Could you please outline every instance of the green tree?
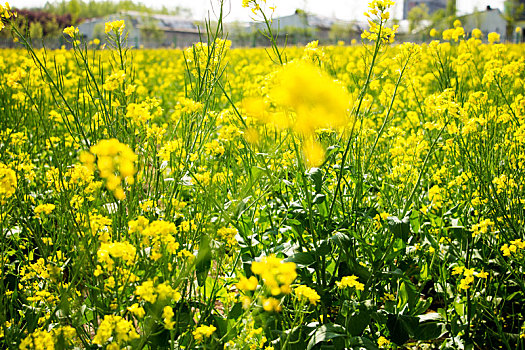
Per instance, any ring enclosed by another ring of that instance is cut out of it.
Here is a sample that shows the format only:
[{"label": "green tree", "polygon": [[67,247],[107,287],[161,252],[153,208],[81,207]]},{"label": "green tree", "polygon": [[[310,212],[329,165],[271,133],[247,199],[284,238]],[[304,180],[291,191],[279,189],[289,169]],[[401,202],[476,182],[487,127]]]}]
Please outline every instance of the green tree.
[{"label": "green tree", "polygon": [[29,34],[32,39],[39,39],[43,38],[43,27],[41,23],[39,22],[32,22],[29,27]]},{"label": "green tree", "polygon": [[68,4],[67,5],[68,13],[71,14],[72,22],[72,23],[76,23],[79,18],[79,17],[81,10],[81,4],[80,0],[70,0]]},{"label": "green tree", "polygon": [[445,12],[445,15],[447,19],[447,23],[449,27],[452,27],[457,15],[457,9],[456,0],[448,0]]},{"label": "green tree", "polygon": [[521,1],[517,0],[506,0],[505,3],[504,13],[503,16],[507,23],[506,28],[506,37],[509,41],[513,36],[516,24],[523,16],[525,13],[525,9],[524,5]]},{"label": "green tree", "polygon": [[345,40],[350,41],[347,39],[351,39],[355,34],[357,32],[355,31],[352,23],[335,23],[330,27],[329,37],[331,41],[335,42],[339,40]]},{"label": "green tree", "polygon": [[157,13],[157,14],[180,15],[191,16],[191,10],[178,6],[171,8],[164,7],[160,9],[155,9],[142,3],[136,3],[130,0],[121,0],[117,1],[105,0],[100,1],[92,0],[87,1],[81,0],[59,0],[61,1],[47,2],[43,9],[48,12],[59,15],[70,14],[73,16],[74,21],[87,18],[100,17],[122,11],[135,11],[152,14]]},{"label": "green tree", "polygon": [[419,27],[422,21],[430,19],[429,18],[429,9],[427,5],[423,3],[419,5],[412,8],[409,12],[407,18],[409,22],[409,31],[412,32],[415,30],[421,29]]}]

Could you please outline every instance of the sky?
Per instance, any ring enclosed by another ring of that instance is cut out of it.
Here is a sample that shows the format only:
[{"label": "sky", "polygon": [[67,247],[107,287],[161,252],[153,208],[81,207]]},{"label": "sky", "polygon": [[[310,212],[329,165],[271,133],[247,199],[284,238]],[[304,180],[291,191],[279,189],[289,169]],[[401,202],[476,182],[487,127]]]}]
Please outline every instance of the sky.
[{"label": "sky", "polygon": [[[293,14],[296,8],[300,8],[313,13],[324,16],[335,17],[344,20],[364,20],[363,12],[367,9],[368,0],[266,0],[270,7],[273,3],[276,7],[275,16],[281,16]],[[179,6],[191,9],[194,19],[204,19],[209,13],[213,19],[215,17],[213,13],[218,7],[219,0],[137,0],[153,7],[172,7]],[[458,15],[473,12],[474,9],[484,9],[487,5],[503,10],[503,6],[504,0],[457,0]],[[224,0],[225,6],[225,10],[228,14],[225,21],[250,21],[252,15],[250,11],[241,7],[242,0]],[[47,0],[10,0],[11,7],[32,7],[43,6]],[[392,12],[394,17],[400,17],[401,7],[400,6]]]}]

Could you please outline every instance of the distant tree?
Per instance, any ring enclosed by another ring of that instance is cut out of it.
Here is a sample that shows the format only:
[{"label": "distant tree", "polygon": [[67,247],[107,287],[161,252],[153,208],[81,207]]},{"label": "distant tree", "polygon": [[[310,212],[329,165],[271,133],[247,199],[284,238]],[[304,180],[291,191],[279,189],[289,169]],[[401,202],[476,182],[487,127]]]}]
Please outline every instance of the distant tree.
[{"label": "distant tree", "polygon": [[43,27],[41,23],[39,22],[31,22],[29,26],[29,34],[32,39],[39,39],[43,38],[44,34]]},{"label": "distant tree", "polygon": [[516,22],[522,18],[525,13],[525,6],[521,1],[517,0],[505,0],[505,8],[503,16],[507,23],[506,28],[506,36],[507,40],[511,40],[513,36],[515,30]]},{"label": "distant tree", "polygon": [[72,18],[72,21],[75,25],[78,20],[80,15],[81,7],[80,0],[70,0],[67,6],[68,13],[70,14]]},{"label": "distant tree", "polygon": [[412,32],[415,30],[421,29],[419,27],[422,21],[430,19],[429,18],[429,9],[427,5],[423,3],[419,5],[412,8],[409,12],[407,18],[409,22],[409,31]]},{"label": "distant tree", "polygon": [[18,15],[14,23],[21,32],[36,38],[35,34],[37,34],[41,37],[55,37],[61,35],[64,28],[73,24],[70,14],[61,15],[53,14],[39,10],[15,9]]},{"label": "distant tree", "polygon": [[447,23],[449,27],[452,27],[457,15],[457,9],[456,0],[448,0],[447,3],[445,13],[446,18],[448,23]]},{"label": "distant tree", "polygon": [[352,23],[335,23],[331,26],[330,30],[329,35],[330,40],[334,42],[340,40],[350,39],[354,36],[356,32]]},{"label": "distant tree", "polygon": [[136,3],[130,0],[121,0],[117,1],[105,0],[100,1],[92,0],[85,1],[83,0],[61,0],[59,1],[48,2],[44,5],[43,10],[58,15],[71,14],[75,22],[82,19],[101,17],[121,11],[135,11],[152,14],[182,15],[191,16],[191,10],[178,6],[171,9],[166,7],[159,9],[155,9],[144,4],[140,3]]}]

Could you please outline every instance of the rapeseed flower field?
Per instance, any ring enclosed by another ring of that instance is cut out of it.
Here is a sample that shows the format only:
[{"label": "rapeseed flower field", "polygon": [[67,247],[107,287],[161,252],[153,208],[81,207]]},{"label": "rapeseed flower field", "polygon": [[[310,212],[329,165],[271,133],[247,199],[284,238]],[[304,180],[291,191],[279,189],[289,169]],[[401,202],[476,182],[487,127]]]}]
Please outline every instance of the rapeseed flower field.
[{"label": "rapeseed flower field", "polygon": [[73,49],[38,50],[10,24],[15,15],[7,4],[0,7],[0,30],[11,30],[25,48],[0,50],[0,276],[0,344],[9,349],[517,349],[525,348],[525,209],[525,90],[525,45],[503,44],[495,33],[465,32],[460,23],[442,33],[432,30],[436,40],[428,44],[394,44],[397,27],[389,25],[390,0],[372,0],[367,15],[371,22],[361,45],[321,47],[315,41],[304,47],[278,47],[264,1],[245,0],[241,2],[266,24],[270,49],[232,49],[220,21],[207,27],[207,40],[185,50],[139,50],[128,47],[124,21],[106,23],[106,43],[84,41],[74,26],[63,30]]}]

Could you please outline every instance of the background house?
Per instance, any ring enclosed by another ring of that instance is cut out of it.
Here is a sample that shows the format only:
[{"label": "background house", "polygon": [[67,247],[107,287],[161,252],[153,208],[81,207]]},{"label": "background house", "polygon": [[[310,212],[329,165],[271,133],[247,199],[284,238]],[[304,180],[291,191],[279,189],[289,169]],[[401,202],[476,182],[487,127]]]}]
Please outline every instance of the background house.
[{"label": "background house", "polygon": [[[348,43],[353,39],[359,39],[362,32],[369,25],[366,23],[361,23],[354,21],[345,21],[332,17],[321,16],[313,14],[301,10],[297,10],[291,15],[273,18],[271,26],[274,33],[278,34],[278,41],[283,44],[285,40],[289,44],[304,44],[314,40],[318,40],[323,44],[332,44],[341,41]],[[264,32],[267,28],[265,23],[258,22],[250,24],[249,28],[252,33]]]},{"label": "background house", "polygon": [[493,32],[500,34],[502,41],[506,36],[506,31],[507,21],[504,17],[502,13],[499,9],[494,9],[488,6],[484,11],[478,11],[458,18],[462,23],[466,33],[470,33],[473,29],[478,28],[483,32],[485,37],[486,37],[488,33]]},{"label": "background house", "polygon": [[126,11],[102,17],[88,19],[79,25],[79,31],[88,41],[95,38],[104,39],[104,31],[105,23],[109,21],[124,20],[126,24],[126,29],[128,33],[128,40],[129,44],[137,47],[141,46],[146,47],[171,46],[178,47],[185,47],[190,46],[194,43],[200,41],[199,30],[195,22],[182,17],[169,15],[144,13],[133,11]]}]

